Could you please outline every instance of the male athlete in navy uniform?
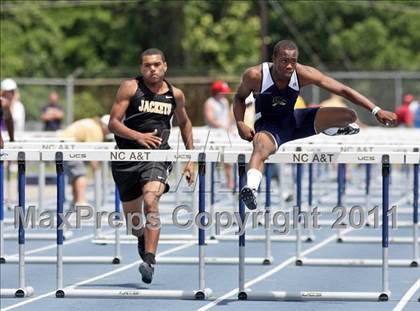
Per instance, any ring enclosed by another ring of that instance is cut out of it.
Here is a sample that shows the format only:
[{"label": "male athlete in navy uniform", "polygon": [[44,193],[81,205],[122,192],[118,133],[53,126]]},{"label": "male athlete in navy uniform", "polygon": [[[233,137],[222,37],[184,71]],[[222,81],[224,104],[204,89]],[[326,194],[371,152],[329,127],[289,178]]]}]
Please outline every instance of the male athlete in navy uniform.
[{"label": "male athlete in navy uniform", "polygon": [[[297,63],[298,53],[298,48],[292,41],[282,40],[275,45],[273,53],[273,63],[265,63],[247,69],[243,74],[234,99],[234,113],[239,134],[243,140],[253,141],[253,152],[249,164],[249,169],[247,173],[247,185],[240,191],[240,196],[246,206],[250,209],[256,209],[256,202],[255,193],[261,181],[264,162],[269,156],[277,151],[280,145],[289,141],[314,135],[322,132],[328,135],[346,135],[359,133],[359,127],[354,123],[358,117],[352,109],[338,107],[312,108],[293,110],[300,88],[313,84],[325,89],[371,111],[378,121],[388,126],[396,124],[396,114],[383,110],[355,90],[325,75],[314,68]],[[255,122],[255,132],[244,123],[245,100],[252,91],[255,98],[256,111]]]},{"label": "male athlete in navy uniform", "polygon": [[[114,133],[118,148],[123,149],[169,149],[168,141],[171,124],[171,118],[175,114],[186,149],[193,149],[192,126],[185,109],[185,98],[183,92],[164,79],[167,68],[164,55],[159,49],[147,49],[140,56],[140,68],[141,76],[122,82],[116,96],[110,115],[109,130]],[[132,227],[140,227],[142,222],[140,213],[143,207],[146,224],[139,229],[133,229],[131,233],[138,238],[138,252],[143,261],[139,268],[144,283],[151,283],[154,271],[155,257],[160,231],[160,227],[158,203],[161,195],[170,189],[166,182],[171,168],[171,163],[163,162],[112,162],[112,169],[113,176],[119,190],[124,211],[127,222],[132,218]],[[194,180],[194,169],[192,163],[188,163],[183,171],[190,186]]]}]

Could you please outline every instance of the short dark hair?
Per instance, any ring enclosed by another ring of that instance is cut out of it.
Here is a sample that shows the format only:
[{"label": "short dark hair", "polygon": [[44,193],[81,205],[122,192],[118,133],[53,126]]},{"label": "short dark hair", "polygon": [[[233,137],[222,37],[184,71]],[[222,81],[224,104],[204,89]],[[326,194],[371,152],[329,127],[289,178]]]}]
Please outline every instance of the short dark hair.
[{"label": "short dark hair", "polygon": [[274,47],[273,54],[273,58],[277,57],[279,54],[281,50],[296,50],[298,53],[298,48],[296,44],[293,41],[289,40],[282,40],[278,42],[277,42],[275,46]]},{"label": "short dark hair", "polygon": [[142,64],[144,55],[145,56],[152,55],[160,55],[164,63],[165,61],[165,56],[163,52],[159,49],[155,48],[150,48],[145,50],[141,53],[139,61],[141,65]]}]

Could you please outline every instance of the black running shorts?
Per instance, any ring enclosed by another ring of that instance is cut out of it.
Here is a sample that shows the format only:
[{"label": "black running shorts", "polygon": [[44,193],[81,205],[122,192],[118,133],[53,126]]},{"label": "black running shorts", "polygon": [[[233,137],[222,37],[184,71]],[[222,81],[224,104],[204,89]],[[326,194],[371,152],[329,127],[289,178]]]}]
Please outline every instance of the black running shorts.
[{"label": "black running shorts", "polygon": [[114,161],[112,164],[112,174],[119,191],[121,201],[126,202],[136,199],[142,195],[142,189],[145,184],[150,181],[161,181],[165,186],[164,194],[169,191],[169,186],[167,182],[168,177],[172,169],[172,165],[171,162],[123,162]]}]

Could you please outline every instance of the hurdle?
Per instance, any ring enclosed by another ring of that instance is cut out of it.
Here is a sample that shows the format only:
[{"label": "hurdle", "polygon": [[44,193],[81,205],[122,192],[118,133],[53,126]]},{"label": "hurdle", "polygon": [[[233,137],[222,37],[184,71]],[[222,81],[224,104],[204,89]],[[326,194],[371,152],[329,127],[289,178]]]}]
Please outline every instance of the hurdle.
[{"label": "hurdle", "polygon": [[[301,150],[319,152],[370,152],[418,152],[420,145],[412,144],[412,142],[407,145],[400,144],[384,145],[369,145],[365,143],[361,144],[347,145],[349,144],[335,144],[329,143],[316,145],[311,141],[308,143],[298,145],[303,149]],[[365,204],[366,207],[371,206],[371,195],[372,197],[371,174],[372,164],[366,163],[365,180],[364,199],[360,202]],[[382,239],[378,238],[366,237],[365,239],[357,237],[350,237],[346,236],[339,242],[374,243],[380,243]],[[390,243],[412,243],[416,240],[409,237],[390,237]],[[414,223],[413,221],[398,221],[396,224],[397,227],[413,227]],[[297,145],[296,143],[287,143],[282,148],[283,151],[293,151],[293,147]],[[413,209],[407,208],[398,208],[398,213],[409,214],[413,214]],[[320,220],[318,224],[321,226],[330,226],[333,224],[329,221]],[[318,212],[332,212],[327,208],[318,207]],[[355,195],[350,191],[346,191],[347,194]],[[328,200],[323,200],[322,203],[331,202]],[[338,184],[341,180],[337,178]],[[346,181],[341,179],[342,183]],[[343,173],[339,170],[339,174]],[[396,194],[400,194],[397,191]]]},{"label": "hurdle", "polygon": [[[19,221],[19,237],[18,241],[19,247],[19,257],[18,284],[18,288],[0,288],[0,298],[23,298],[32,296],[34,292],[33,287],[26,286],[25,263],[25,229],[20,216]],[[19,152],[17,156],[18,164],[18,202],[21,216],[25,214],[25,153]],[[4,205],[3,204],[4,200],[3,193],[3,159],[0,160],[0,176],[1,180],[0,199],[0,231],[4,230],[2,225]],[[1,264],[5,262],[5,257],[3,257],[3,241],[1,241],[0,251],[1,253],[0,260]],[[3,156],[4,152],[3,150],[1,156]]]},{"label": "hurdle", "polygon": [[[66,256],[62,258],[65,263],[79,264],[90,263],[92,264],[101,263],[120,264],[121,259],[118,253],[116,252],[117,248],[114,249],[115,253],[114,256]],[[1,155],[1,159],[4,160],[14,161],[18,159],[19,155],[23,155],[27,161],[35,161],[46,160],[42,157],[42,153],[39,149],[33,150],[20,151],[15,149],[3,149],[3,153]],[[57,262],[56,256],[25,256],[23,264],[29,263],[44,264],[53,264]],[[2,264],[15,264],[21,262],[20,257],[3,255]],[[64,172],[61,172],[62,175],[58,176],[57,174],[57,183],[60,176],[64,179]],[[54,153],[54,151],[44,151],[48,154]],[[63,215],[56,215],[62,220]],[[25,166],[25,162],[23,162],[22,166]],[[3,183],[3,178],[0,182]],[[64,198],[64,192],[63,194],[63,200]],[[64,233],[63,238],[64,240]]]},{"label": "hurdle", "polygon": [[[383,265],[384,259],[380,260],[372,259],[364,259],[360,258],[356,259],[341,259],[319,258],[314,259],[310,258],[301,258],[297,255],[296,265],[300,266],[304,265],[309,266],[372,266],[379,267]],[[382,201],[387,203],[385,207],[383,202],[382,217],[382,229],[386,228],[386,235],[383,231],[382,238],[382,248],[387,251],[388,243],[392,241],[388,235],[389,220],[388,219],[388,207],[389,193],[387,190],[383,195]],[[406,259],[387,259],[387,266],[400,267],[418,267],[418,246],[414,242],[413,251],[413,259],[408,260]],[[402,159],[395,158],[395,163],[406,164],[413,164],[418,167],[420,153],[416,152],[412,152],[410,153],[404,153]],[[390,162],[385,167],[383,166],[382,173],[383,179],[385,179],[389,182],[389,175],[388,165],[390,166]],[[413,230],[415,235],[417,231],[416,218],[414,221],[415,225]],[[339,236],[338,241],[341,242],[347,237],[343,236]],[[383,185],[383,189],[388,190],[389,188],[389,184]],[[418,196],[418,178],[417,180],[417,186],[414,187],[417,191]],[[414,214],[418,214],[416,207]],[[356,238],[351,237],[356,242]],[[396,156],[399,153],[395,153]]]},{"label": "hurdle", "polygon": [[[53,146],[61,147],[64,143],[57,140],[52,143],[50,142],[33,143],[31,142],[9,142],[5,144],[5,149],[10,149],[23,151],[26,149],[31,149],[35,150],[39,148],[50,148]],[[38,164],[38,205],[35,206],[40,209],[44,206],[44,202],[45,174],[45,164],[43,161],[39,161]],[[27,240],[55,240],[55,235],[49,233],[31,232],[27,232],[25,238]],[[5,240],[13,240],[17,239],[17,235],[13,233],[5,233],[2,238]],[[67,239],[71,238],[73,236],[73,232],[67,230],[64,234],[64,238]],[[5,219],[3,224],[15,224],[16,219]],[[43,136],[41,136],[40,140],[44,140]]]},{"label": "hurdle", "polygon": [[[172,299],[204,300],[209,298],[212,294],[211,289],[205,287],[205,263],[204,259],[205,245],[205,231],[200,227],[198,236],[199,242],[198,256],[199,260],[198,269],[199,273],[199,289],[194,291],[176,290],[145,290],[123,289],[84,289],[64,288],[62,245],[62,230],[59,229],[59,225],[57,222],[57,240],[61,242],[57,247],[57,283],[56,298],[63,298],[149,298]],[[174,158],[186,159],[181,156],[189,156],[188,161],[193,161],[198,162],[199,168],[199,213],[205,213],[205,170],[206,154],[201,152],[190,151],[181,155],[175,153],[171,150],[142,151],[136,150],[123,150],[125,151],[102,152],[93,152],[89,151],[85,152],[87,158],[103,161],[104,157],[108,161],[116,160],[113,154],[117,152],[121,158],[122,155],[129,157],[134,154],[141,154],[146,156],[145,161],[167,161]],[[57,203],[57,212],[62,214],[63,208],[63,193],[64,185],[63,178],[60,178],[57,187],[58,198]],[[57,152],[56,159],[57,171],[61,171],[63,166],[63,160],[68,160],[72,153],[64,152]],[[204,219],[202,216],[200,222],[204,226]],[[130,159],[135,161],[137,159]]]},{"label": "hurdle", "polygon": [[[388,262],[388,221],[389,195],[389,171],[390,163],[411,164],[420,163],[419,154],[413,153],[370,153],[368,158],[358,158],[358,153],[339,153],[323,154],[311,152],[299,152],[291,153],[277,153],[269,157],[269,159],[265,162],[300,163],[314,162],[314,159],[320,159],[322,155],[327,156],[326,161],[333,163],[382,163],[382,168],[383,200],[382,204],[383,212],[382,216],[383,220],[382,234],[383,238],[382,249],[382,287],[381,291],[375,292],[332,292],[310,291],[290,292],[280,291],[254,292],[245,288],[244,277],[244,268],[243,261],[245,254],[245,237],[241,236],[240,243],[243,245],[239,252],[240,257],[239,274],[239,289],[238,300],[328,300],[343,301],[347,300],[354,301],[387,301],[391,294],[389,287]],[[235,160],[235,154],[225,154],[225,159]],[[245,163],[245,156],[251,156],[248,154],[242,154],[240,162]],[[240,204],[241,213],[244,214],[244,205]],[[301,186],[301,178],[298,182],[297,187]],[[296,257],[297,261],[304,259]]]},{"label": "hurdle", "polygon": [[[420,243],[418,232],[418,186],[419,188],[418,179],[418,164],[413,164],[413,202],[412,219],[411,226],[413,229],[412,233],[412,237],[394,237],[390,239],[390,243],[409,243],[413,245],[413,259],[410,266],[418,266],[419,262],[418,244]],[[382,241],[377,237],[355,236],[346,236],[341,239],[340,243],[379,243]],[[419,148],[414,148],[413,150],[414,154],[419,152]]]}]

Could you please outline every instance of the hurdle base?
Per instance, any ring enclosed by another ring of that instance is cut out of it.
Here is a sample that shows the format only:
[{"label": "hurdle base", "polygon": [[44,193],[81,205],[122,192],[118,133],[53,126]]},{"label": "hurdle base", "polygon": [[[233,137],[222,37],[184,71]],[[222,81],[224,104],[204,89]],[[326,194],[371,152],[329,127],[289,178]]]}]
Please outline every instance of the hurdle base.
[{"label": "hurdle base", "polygon": [[[356,259],[343,259],[321,258],[300,258],[294,263],[298,266],[329,266],[327,267],[334,266],[339,267],[346,266],[369,267],[382,267],[382,259],[362,259],[364,258]],[[391,267],[417,267],[413,264],[413,260],[397,259],[389,259],[387,264]]]},{"label": "hurdle base", "polygon": [[[273,242],[295,242],[298,238],[295,236],[272,235],[270,239]],[[238,241],[239,237],[238,235],[215,235],[216,239],[222,241]],[[246,242],[252,242],[265,241],[266,237],[265,235],[247,235],[246,238]],[[304,242],[311,242],[315,240],[315,236],[301,236],[301,241]]]},{"label": "hurdle base", "polygon": [[[25,235],[25,239],[28,240],[41,240],[52,241],[57,239],[57,235],[54,233],[28,233],[26,234]],[[4,240],[17,240],[18,238],[18,234],[16,233],[5,233],[3,236]],[[63,232],[64,240],[68,240],[69,239],[73,236],[73,232],[69,231]]]},{"label": "hurdle base", "polygon": [[329,292],[307,291],[292,292],[278,291],[255,292],[247,290],[238,294],[238,299],[241,300],[270,301],[388,301],[390,297],[390,292]]},{"label": "hurdle base", "polygon": [[[382,237],[359,236],[343,236],[339,238],[338,237],[337,242],[342,243],[382,243]],[[413,238],[411,237],[389,237],[389,243],[402,244],[408,244],[413,243]],[[417,243],[420,243],[420,239],[418,239]]]},{"label": "hurdle base", "polygon": [[[160,257],[156,258],[157,265],[158,264],[199,264],[199,258],[197,257],[164,257]],[[204,257],[205,264],[216,265],[235,265],[239,264],[239,257]],[[273,258],[269,258],[269,259],[261,257],[246,257],[244,263],[247,265],[269,265],[273,262]]]},{"label": "hurdle base", "polygon": [[31,297],[34,293],[34,289],[31,287],[23,287],[25,288],[9,289],[0,289],[0,297],[3,298],[22,298]]},{"label": "hurdle base", "polygon": [[141,299],[171,299],[194,300],[206,300],[210,298],[212,294],[212,290],[207,288],[206,289],[194,291],[174,290],[152,290],[124,289],[120,290],[110,289],[60,289],[56,291],[56,298],[99,298],[119,299],[123,298],[134,299],[138,298]]},{"label": "hurdle base", "polygon": [[[198,244],[198,239],[196,238],[193,240],[159,240],[159,245],[163,245],[163,244],[167,245],[180,244],[186,244],[193,243]],[[90,241],[94,244],[101,245],[115,244],[115,238],[114,240],[102,239],[93,239]],[[119,243],[122,245],[137,245],[139,241],[135,240],[121,240]],[[216,240],[206,240],[205,243],[206,245],[211,244],[217,244],[220,242]]]},{"label": "hurdle base", "polygon": [[[108,256],[63,256],[63,262],[70,264],[98,264],[96,263],[103,264],[116,264],[116,258],[120,264],[121,258],[119,258]],[[34,264],[55,264],[57,261],[57,256],[25,256],[25,263]],[[15,256],[9,256],[11,257],[5,256],[5,264],[15,264],[19,263],[19,257]]]},{"label": "hurdle base", "polygon": [[[198,241],[198,237],[191,234],[173,234],[175,235],[167,234],[161,234],[159,239],[159,243],[170,241],[177,241],[194,242]],[[100,235],[93,238],[91,243],[102,245],[111,244],[115,244],[115,236],[111,235]],[[120,244],[138,244],[137,237],[125,235],[121,235],[120,238]],[[214,243],[217,241],[210,239],[206,239],[205,243]],[[238,240],[238,237],[235,238]]]}]

